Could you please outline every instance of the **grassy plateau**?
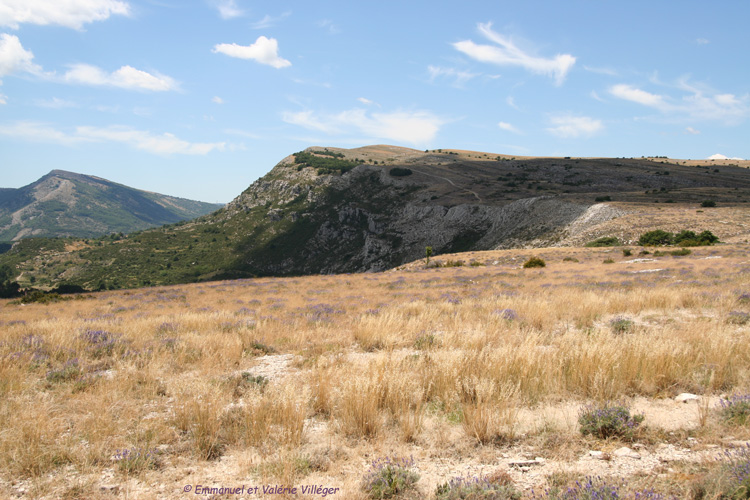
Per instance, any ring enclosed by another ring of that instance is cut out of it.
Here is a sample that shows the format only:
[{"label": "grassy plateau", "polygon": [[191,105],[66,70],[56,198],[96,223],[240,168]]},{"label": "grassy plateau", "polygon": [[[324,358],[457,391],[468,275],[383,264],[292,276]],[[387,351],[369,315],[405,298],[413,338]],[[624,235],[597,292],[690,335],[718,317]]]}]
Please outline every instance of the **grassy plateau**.
[{"label": "grassy plateau", "polygon": [[[637,247],[517,249],[434,256],[382,273],[237,280],[84,294],[45,304],[0,300],[0,496],[11,498],[227,498],[333,498],[339,500],[377,498],[471,499],[538,498],[748,498],[750,455],[744,441],[750,438],[750,263],[747,243],[739,242],[679,251]],[[532,256],[544,261],[545,267],[523,268]],[[674,398],[689,392],[686,403]]]}]

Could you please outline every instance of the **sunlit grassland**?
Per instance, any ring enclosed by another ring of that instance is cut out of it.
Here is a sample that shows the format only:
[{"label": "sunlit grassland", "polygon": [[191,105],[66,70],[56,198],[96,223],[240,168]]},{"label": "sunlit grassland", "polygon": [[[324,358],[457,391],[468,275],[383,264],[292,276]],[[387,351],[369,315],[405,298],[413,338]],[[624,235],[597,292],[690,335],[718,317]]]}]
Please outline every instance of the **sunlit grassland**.
[{"label": "sunlit grassland", "polygon": [[[56,498],[77,490],[95,498],[102,476],[135,492],[137,498],[180,497],[182,485],[202,481],[293,484],[308,482],[343,487],[347,498],[360,497],[359,482],[371,458],[395,453],[426,461],[448,459],[477,461],[490,450],[530,439],[543,430],[531,428],[519,415],[553,403],[623,400],[634,397],[665,398],[684,392],[710,395],[748,392],[750,382],[750,263],[745,245],[694,249],[691,255],[632,262],[652,255],[625,257],[614,249],[554,249],[485,252],[464,256],[466,267],[425,269],[422,262],[388,273],[244,280],[99,293],[48,305],[0,302],[0,478],[8,484],[24,480],[28,496]],[[521,264],[533,254],[547,260],[546,269],[521,269]],[[132,450],[147,458],[123,459],[117,450]],[[161,493],[149,485],[162,484]]]}]

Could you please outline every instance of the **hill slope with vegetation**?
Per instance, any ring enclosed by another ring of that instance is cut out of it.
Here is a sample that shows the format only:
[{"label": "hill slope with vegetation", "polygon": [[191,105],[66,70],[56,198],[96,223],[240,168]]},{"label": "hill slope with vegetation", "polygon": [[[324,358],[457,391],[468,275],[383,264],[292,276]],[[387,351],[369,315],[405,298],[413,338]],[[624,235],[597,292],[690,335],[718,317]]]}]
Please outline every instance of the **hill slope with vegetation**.
[{"label": "hill slope with vegetation", "polygon": [[[20,242],[0,260],[15,269],[21,285],[49,287],[65,282],[93,289],[184,283],[229,278],[376,271],[392,268],[425,256],[425,247],[430,246],[435,254],[531,246],[576,245],[609,234],[600,232],[616,228],[619,240],[636,242],[641,233],[656,228],[680,214],[690,225],[664,228],[672,232],[713,230],[721,240],[740,235],[743,225],[714,227],[728,209],[745,217],[750,193],[750,175],[746,168],[728,165],[687,165],[658,159],[556,158],[524,158],[454,150],[420,151],[390,146],[373,146],[355,149],[313,148],[288,156],[221,210],[194,220],[139,232],[123,237],[111,236],[94,240],[58,239],[31,239]],[[615,221],[636,217],[638,213],[649,213],[635,234]],[[717,206],[701,208],[707,199]],[[589,239],[576,241],[582,233]]]}]

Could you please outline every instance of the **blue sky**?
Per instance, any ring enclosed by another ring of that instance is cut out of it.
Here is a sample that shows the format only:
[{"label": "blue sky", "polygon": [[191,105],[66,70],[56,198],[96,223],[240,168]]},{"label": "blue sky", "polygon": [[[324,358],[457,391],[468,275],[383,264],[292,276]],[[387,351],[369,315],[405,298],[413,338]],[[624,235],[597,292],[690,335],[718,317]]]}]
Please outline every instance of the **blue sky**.
[{"label": "blue sky", "polygon": [[55,168],[99,176],[138,188],[205,201],[228,202],[287,155],[310,146],[355,147],[372,144],[392,144],[420,149],[453,148],[521,155],[604,156],[608,157],[654,155],[699,159],[716,154],[750,159],[750,29],[750,2],[742,0],[583,1],[382,1],[126,0],[0,0],[0,187],[21,187]]}]

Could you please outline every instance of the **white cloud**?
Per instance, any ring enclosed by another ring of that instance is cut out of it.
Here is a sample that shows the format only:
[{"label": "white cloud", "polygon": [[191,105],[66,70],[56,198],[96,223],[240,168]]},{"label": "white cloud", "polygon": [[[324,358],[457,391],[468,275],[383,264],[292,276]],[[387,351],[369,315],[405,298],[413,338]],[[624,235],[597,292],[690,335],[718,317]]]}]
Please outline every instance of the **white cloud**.
[{"label": "white cloud", "polygon": [[115,142],[122,143],[139,150],[162,155],[180,154],[191,155],[205,155],[214,150],[223,151],[226,147],[226,143],[193,143],[182,140],[169,133],[158,135],[147,131],[143,131],[121,126],[113,126],[105,128],[85,126],[76,127],[74,134],[58,130],[48,125],[34,122],[24,121],[6,125],[0,124],[0,135],[35,142],[50,143],[71,146],[83,143],[106,142]]},{"label": "white cloud", "polygon": [[50,143],[70,146],[84,142],[90,142],[90,139],[65,133],[55,129],[45,124],[28,121],[22,121],[11,124],[0,124],[0,135],[34,142]]},{"label": "white cloud", "polygon": [[32,62],[34,57],[33,53],[23,48],[18,37],[4,33],[0,35],[0,78],[10,74],[25,72],[33,74],[42,74],[42,68]]},{"label": "white cloud", "polygon": [[668,104],[664,101],[664,97],[660,95],[650,93],[626,84],[619,84],[610,88],[610,93],[615,97],[659,109],[664,109]]},{"label": "white cloud", "polygon": [[368,105],[375,105],[377,104],[373,101],[369,99],[363,97],[359,97],[357,100],[362,103]]},{"label": "white cloud", "polygon": [[243,46],[235,44],[218,44],[214,46],[213,53],[222,53],[231,57],[254,60],[262,64],[266,64],[278,69],[281,68],[291,66],[291,62],[278,56],[278,43],[276,39],[259,36],[255,43],[249,46]]},{"label": "white cloud", "polygon": [[212,102],[213,102],[220,105],[224,103],[224,100],[221,98],[217,96],[215,96],[212,98]]},{"label": "white cloud", "polygon": [[80,30],[84,24],[108,19],[112,15],[130,15],[130,7],[128,3],[117,0],[3,0],[0,4],[0,26],[6,26],[17,30],[20,24],[26,23],[40,25],[59,25],[74,29]]},{"label": "white cloud", "polygon": [[3,94],[0,93],[0,105],[3,105],[7,104],[7,96]]},{"label": "white cloud", "polygon": [[462,71],[452,68],[444,68],[430,65],[427,70],[430,74],[430,82],[434,82],[435,79],[439,77],[445,77],[454,79],[454,86],[460,87],[465,83],[478,75],[478,74]]},{"label": "white cloud", "polygon": [[515,101],[514,97],[510,96],[509,95],[506,99],[506,101],[507,105],[514,109],[519,110],[520,110]]},{"label": "white cloud", "polygon": [[719,94],[691,84],[683,80],[679,82],[678,87],[689,94],[683,96],[679,99],[651,93],[627,84],[618,84],[609,89],[610,93],[616,97],[656,109],[665,114],[679,119],[723,121],[727,124],[737,124],[750,116],[750,96],[747,95],[740,97],[727,93]]},{"label": "white cloud", "polygon": [[213,2],[218,10],[219,14],[222,19],[227,20],[243,16],[245,12],[237,6],[235,0],[221,0]]},{"label": "white cloud", "polygon": [[688,126],[685,130],[686,133],[692,135],[698,135],[701,133],[700,130],[695,129],[692,127]]},{"label": "white cloud", "polygon": [[699,45],[703,45],[711,43],[710,42],[708,39],[704,38],[697,38],[696,41]]},{"label": "white cloud", "polygon": [[470,40],[453,43],[454,48],[478,61],[500,65],[520,66],[536,74],[546,75],[554,78],[556,85],[561,85],[565,79],[566,75],[576,62],[576,58],[569,54],[559,54],[550,59],[529,55],[516,46],[509,38],[495,32],[491,28],[491,23],[483,24],[479,23],[479,30],[485,37],[497,45],[479,45]]},{"label": "white cloud", "polygon": [[423,111],[408,112],[402,111],[369,114],[363,109],[350,109],[334,115],[318,115],[311,111],[291,112],[284,113],[282,117],[285,122],[331,135],[344,135],[354,133],[362,134],[374,139],[384,139],[392,141],[423,145],[432,141],[445,121],[429,112]]},{"label": "white cloud", "polygon": [[515,133],[520,133],[520,132],[516,127],[509,123],[500,121],[498,124],[498,127],[503,130]]},{"label": "white cloud", "polygon": [[589,137],[604,129],[603,123],[600,120],[582,116],[564,115],[559,115],[550,117],[551,127],[546,129],[551,133],[556,136],[563,138]]},{"label": "white cloud", "polygon": [[735,157],[728,157],[722,154],[715,154],[710,156],[706,159],[711,160],[743,160],[743,158]]},{"label": "white cloud", "polygon": [[153,74],[128,66],[124,66],[112,73],[107,72],[98,67],[86,64],[75,64],[62,76],[63,82],[99,86],[112,86],[127,89],[135,89],[155,91],[166,91],[175,90],[179,87],[176,81],[167,76],[159,74]]},{"label": "white cloud", "polygon": [[177,154],[196,155],[204,155],[214,150],[224,151],[227,143],[193,143],[182,140],[170,133],[155,135],[149,132],[116,126],[104,128],[82,126],[77,128],[76,132],[79,137],[93,140],[118,142],[126,144],[136,149],[163,155]]}]

